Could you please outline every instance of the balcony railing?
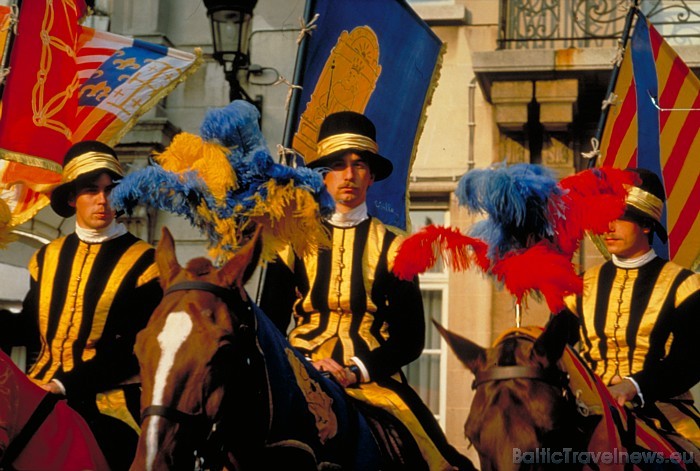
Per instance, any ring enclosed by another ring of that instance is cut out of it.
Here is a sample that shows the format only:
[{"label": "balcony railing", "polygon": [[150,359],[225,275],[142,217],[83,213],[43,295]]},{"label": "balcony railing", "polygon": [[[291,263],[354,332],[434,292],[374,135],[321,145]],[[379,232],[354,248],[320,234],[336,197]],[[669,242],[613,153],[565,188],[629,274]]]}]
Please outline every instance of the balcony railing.
[{"label": "balcony railing", "polygon": [[[631,0],[500,0],[500,14],[499,49],[557,49],[595,47],[612,47],[621,38],[628,6]],[[700,0],[641,0],[640,9],[649,19],[671,45],[700,45]]]}]

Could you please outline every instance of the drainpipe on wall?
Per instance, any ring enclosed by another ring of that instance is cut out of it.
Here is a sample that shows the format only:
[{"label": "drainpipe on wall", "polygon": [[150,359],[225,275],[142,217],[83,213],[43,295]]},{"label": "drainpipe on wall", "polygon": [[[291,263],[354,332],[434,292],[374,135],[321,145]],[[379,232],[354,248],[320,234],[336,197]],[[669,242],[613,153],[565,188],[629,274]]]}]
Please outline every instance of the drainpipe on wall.
[{"label": "drainpipe on wall", "polygon": [[468,116],[469,138],[468,148],[467,171],[469,171],[473,169],[475,165],[474,155],[475,131],[476,124],[475,119],[475,101],[476,81],[476,77],[473,77],[469,84],[468,107]]},{"label": "drainpipe on wall", "polygon": [[[476,77],[473,77],[469,84],[468,97],[468,121],[469,135],[467,165],[467,172],[473,170],[475,166],[475,130],[476,126],[475,117],[475,96],[477,84]],[[485,310],[490,314],[487,316],[477,316],[475,324],[473,326],[474,332],[472,335],[477,337],[476,342],[482,345],[490,345],[493,341],[492,335],[493,325],[493,298],[491,295],[485,303],[489,305]],[[482,277],[477,283],[484,288],[485,292],[493,289],[493,285],[486,277]]]}]

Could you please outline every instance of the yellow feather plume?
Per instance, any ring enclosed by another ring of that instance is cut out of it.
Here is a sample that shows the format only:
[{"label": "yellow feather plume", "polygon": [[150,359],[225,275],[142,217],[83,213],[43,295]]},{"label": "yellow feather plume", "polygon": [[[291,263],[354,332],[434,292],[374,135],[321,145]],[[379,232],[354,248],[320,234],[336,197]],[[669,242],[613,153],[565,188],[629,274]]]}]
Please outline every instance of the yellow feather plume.
[{"label": "yellow feather plume", "polygon": [[225,198],[227,191],[238,189],[237,177],[227,158],[228,148],[213,142],[204,141],[200,136],[184,132],[175,136],[172,142],[164,152],[154,155],[155,160],[167,171],[182,173],[186,171],[195,170],[206,184],[215,198],[220,202]]},{"label": "yellow feather plume", "polygon": [[260,196],[256,196],[256,205],[250,212],[250,219],[263,226],[263,250],[261,256],[262,260],[267,261],[273,260],[277,252],[289,245],[299,256],[303,256],[322,247],[329,247],[331,243],[328,231],[323,225],[319,216],[317,203],[309,192],[301,188],[294,186],[293,182],[283,185],[278,185],[273,179],[263,185],[267,188],[267,197],[263,200]]}]

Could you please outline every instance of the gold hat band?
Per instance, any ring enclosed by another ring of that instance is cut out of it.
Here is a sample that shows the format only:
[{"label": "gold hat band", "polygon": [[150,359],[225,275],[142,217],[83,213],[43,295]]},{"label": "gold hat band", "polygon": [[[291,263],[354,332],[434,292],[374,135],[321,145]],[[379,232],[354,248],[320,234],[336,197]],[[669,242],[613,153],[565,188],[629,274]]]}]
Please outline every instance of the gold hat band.
[{"label": "gold hat band", "polygon": [[629,192],[626,201],[627,204],[637,209],[650,216],[658,222],[661,222],[661,219],[663,207],[663,201],[654,195],[636,186],[629,187]]},{"label": "gold hat band", "polygon": [[62,183],[68,183],[73,181],[77,178],[92,171],[101,169],[111,171],[120,176],[124,175],[122,168],[117,159],[112,155],[100,152],[91,151],[80,155],[69,161],[63,170]]},{"label": "gold hat band", "polygon": [[355,149],[363,151],[369,151],[376,154],[378,153],[378,146],[376,142],[370,138],[362,135],[350,133],[343,133],[330,136],[317,143],[317,158],[321,158],[332,154],[336,152],[351,149]]}]

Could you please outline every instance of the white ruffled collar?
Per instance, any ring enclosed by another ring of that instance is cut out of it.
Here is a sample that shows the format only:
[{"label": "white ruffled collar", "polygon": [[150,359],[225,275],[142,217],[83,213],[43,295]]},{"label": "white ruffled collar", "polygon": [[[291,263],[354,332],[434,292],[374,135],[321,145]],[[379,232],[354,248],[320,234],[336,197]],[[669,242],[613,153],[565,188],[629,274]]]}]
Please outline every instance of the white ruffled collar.
[{"label": "white ruffled collar", "polygon": [[86,243],[93,244],[103,243],[110,240],[125,234],[128,231],[124,225],[113,220],[109,225],[103,229],[95,230],[80,227],[76,221],[75,232],[80,240]]},{"label": "white ruffled collar", "polygon": [[367,211],[367,207],[366,203],[363,203],[358,206],[345,213],[336,212],[329,218],[328,222],[337,227],[352,227],[356,226],[369,217]]},{"label": "white ruffled collar", "polygon": [[639,268],[643,266],[652,260],[657,256],[653,248],[650,251],[638,257],[624,259],[612,254],[612,261],[614,265],[620,268],[628,269],[632,269]]}]

